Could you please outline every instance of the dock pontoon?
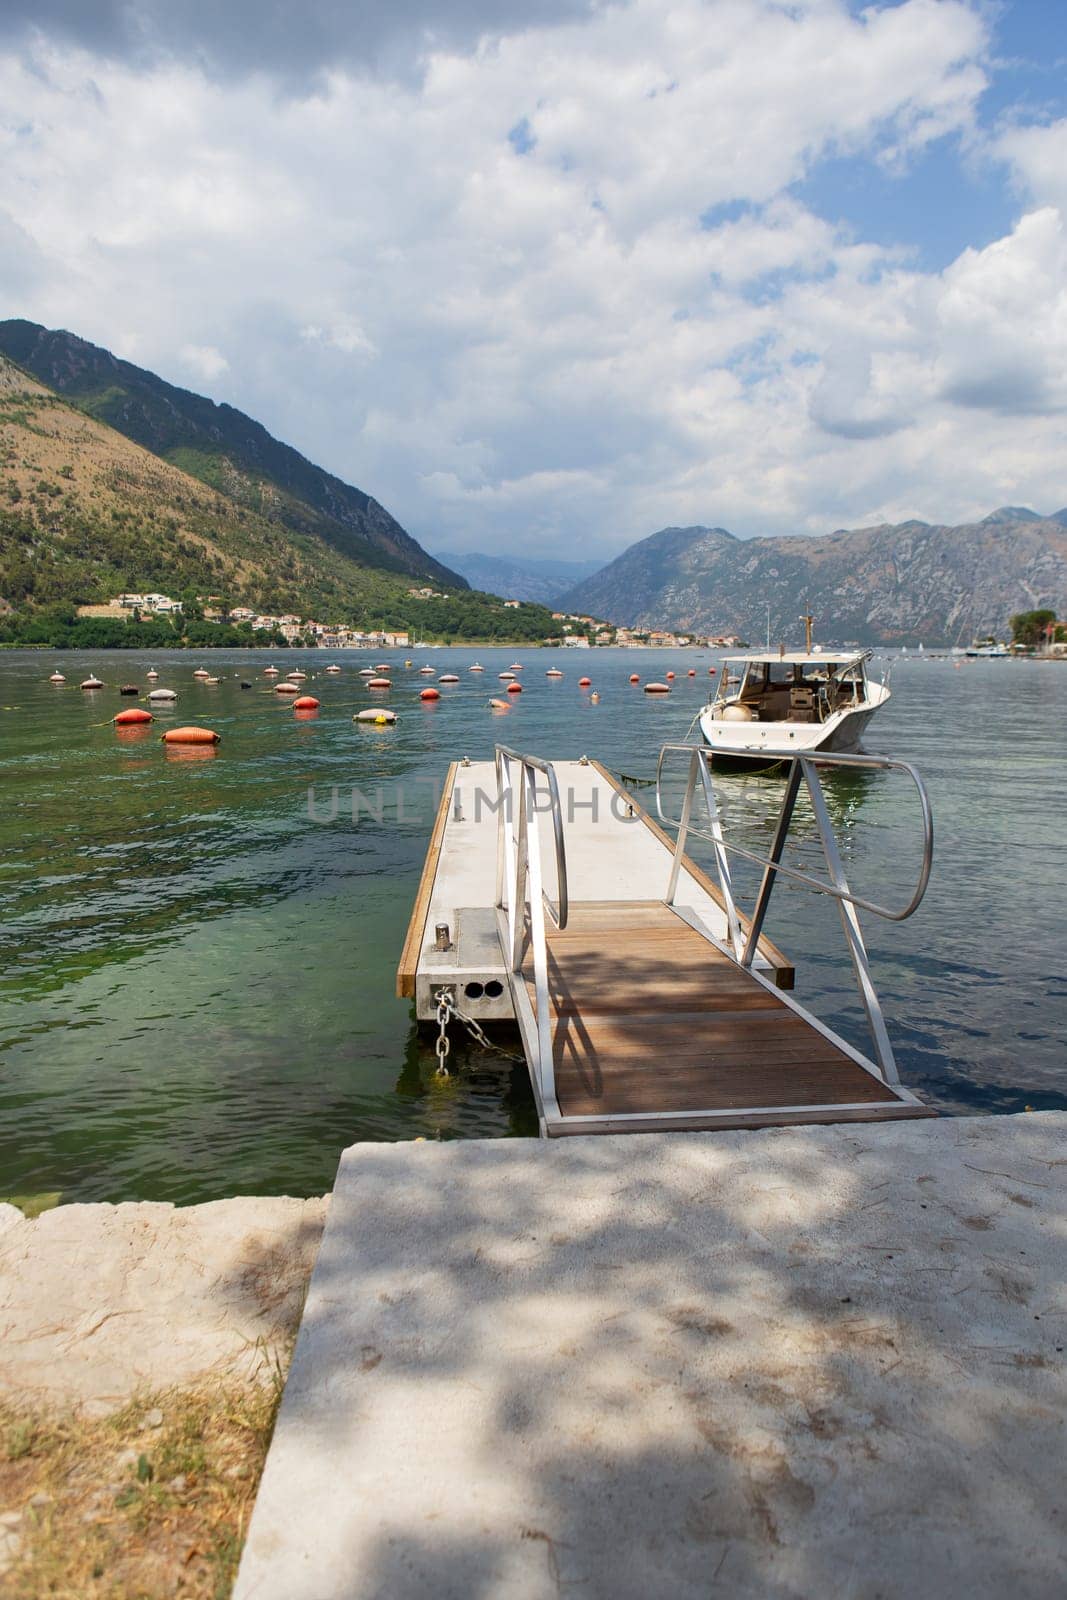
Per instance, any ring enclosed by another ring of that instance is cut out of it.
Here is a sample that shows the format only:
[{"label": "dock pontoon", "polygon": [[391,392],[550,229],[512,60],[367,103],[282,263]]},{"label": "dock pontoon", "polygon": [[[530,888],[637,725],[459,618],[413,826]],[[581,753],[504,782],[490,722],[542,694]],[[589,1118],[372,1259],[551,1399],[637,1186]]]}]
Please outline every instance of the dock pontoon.
[{"label": "dock pontoon", "polygon": [[[655,800],[661,821],[677,827],[674,840],[596,761],[551,762],[498,746],[494,763],[452,764],[445,785],[398,975],[398,993],[414,998],[420,1020],[514,1020],[519,1028],[543,1135],[757,1126],[910,1117],[932,1114],[900,1082],[858,919],[859,909],[896,921],[911,915],[923,897],[932,861],[932,821],[922,780],[908,763],[868,756],[793,757],[770,850],[764,857],[726,839],[707,753],[700,745],[667,745],[660,754]],[[818,772],[824,764],[906,776],[917,789],[923,832],[918,884],[906,906],[892,910],[851,893]],[[794,969],[763,931],[774,888],[780,877],[835,899],[871,1032],[874,1054],[868,1058],[783,991],[793,987]],[[828,873],[821,878],[785,865],[783,858],[801,787],[807,790]],[[763,876],[750,919],[737,906],[730,855],[760,867]],[[681,764],[686,779],[677,819],[664,812],[664,778]],[[709,876],[686,853],[687,839],[698,833],[710,842],[716,876]]]}]

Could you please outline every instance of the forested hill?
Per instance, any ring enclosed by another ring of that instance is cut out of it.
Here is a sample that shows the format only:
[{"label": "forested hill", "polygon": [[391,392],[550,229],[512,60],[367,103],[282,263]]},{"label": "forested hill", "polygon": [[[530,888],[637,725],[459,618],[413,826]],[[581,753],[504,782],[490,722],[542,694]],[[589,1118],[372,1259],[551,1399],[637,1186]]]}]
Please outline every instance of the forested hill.
[{"label": "forested hill", "polygon": [[49,329],[17,318],[0,322],[0,352],[74,405],[253,512],[277,522],[294,533],[316,535],[347,558],[377,569],[393,571],[456,588],[467,588],[466,580],[431,557],[374,498],[318,467],[241,411],[175,386],[66,331]]},{"label": "forested hill", "polygon": [[411,594],[412,578],[360,564],[315,533],[281,530],[274,521],[220,493],[73,406],[0,355],[0,641],[48,642],[37,622],[84,605],[99,604],[126,590],[216,600],[220,610],[241,603],[259,611],[366,627],[407,628],[415,637],[537,640],[551,630],[551,614],[535,604],[509,610],[500,599],[463,588],[425,599]]},{"label": "forested hill", "polygon": [[988,632],[1007,633],[1010,615],[1046,605],[1061,616],[1067,614],[1067,510],[1045,517],[1021,507],[1003,507],[976,523],[951,526],[915,521],[839,531],[820,537],[768,537],[740,540],[722,527],[667,528],[629,547],[609,565],[572,589],[558,603],[630,626],[661,627],[763,640],[769,625],[772,641],[802,638],[801,614],[815,615],[817,634],[825,639],[866,643],[952,642]]}]

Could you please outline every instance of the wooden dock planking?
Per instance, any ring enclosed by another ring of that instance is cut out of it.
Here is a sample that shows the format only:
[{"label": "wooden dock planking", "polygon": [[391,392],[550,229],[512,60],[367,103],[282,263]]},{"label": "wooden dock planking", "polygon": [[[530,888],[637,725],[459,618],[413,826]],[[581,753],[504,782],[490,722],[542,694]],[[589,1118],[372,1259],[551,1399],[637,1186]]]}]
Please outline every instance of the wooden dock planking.
[{"label": "wooden dock planking", "polygon": [[450,762],[444,783],[397,971],[396,992],[398,998],[411,998],[415,997],[418,966],[425,939],[426,924],[446,831],[458,766],[458,762]]},{"label": "wooden dock planking", "polygon": [[[657,821],[640,804],[631,792],[625,788],[602,763],[594,759],[589,763],[617,793],[625,798],[644,827],[673,855],[674,841]],[[781,989],[793,989],[795,985],[795,967],[766,934],[762,934],[759,943],[760,952],[769,962],[775,984]],[[721,909],[725,911],[725,902],[719,885],[687,854],[683,853],[681,858],[683,867]],[[749,917],[738,908],[738,919],[743,932],[747,934],[750,928]]]},{"label": "wooden dock planking", "polygon": [[[736,1113],[748,1122],[763,1111],[788,1115],[790,1108],[820,1108],[820,1115],[831,1117],[838,1106],[847,1118],[926,1115],[926,1108],[907,1101],[825,1036],[769,987],[741,968],[663,903],[599,903],[572,905],[566,929],[547,929],[548,970],[557,1101],[564,1120],[605,1116]],[[522,974],[533,1001],[532,958],[528,958]]]}]

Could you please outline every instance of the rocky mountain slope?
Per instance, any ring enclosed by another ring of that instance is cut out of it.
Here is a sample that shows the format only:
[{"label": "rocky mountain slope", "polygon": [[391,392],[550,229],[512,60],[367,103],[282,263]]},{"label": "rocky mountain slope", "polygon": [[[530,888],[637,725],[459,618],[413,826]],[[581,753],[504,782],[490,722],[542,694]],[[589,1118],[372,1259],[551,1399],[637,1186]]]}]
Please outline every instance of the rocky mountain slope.
[{"label": "rocky mountain slope", "polygon": [[948,527],[917,521],[835,532],[823,537],[782,537],[739,540],[722,528],[667,528],[639,542],[563,598],[568,608],[590,611],[629,626],[660,626],[715,634],[732,632],[752,641],[764,641],[770,613],[771,640],[797,640],[801,613],[812,612],[820,638],[866,643],[947,643],[992,631],[1003,635],[1013,613],[1045,605],[1067,615],[1067,509],[1046,518],[1025,508],[1004,507],[976,523]]},{"label": "rocky mountain slope", "polygon": [[306,460],[298,451],[272,437],[260,424],[234,408],[177,387],[68,332],[17,319],[0,322],[0,352],[82,410],[246,508],[296,534],[316,536],[353,561],[462,589],[467,582],[429,555],[376,500]]},{"label": "rocky mountain slope", "polygon": [[73,406],[0,355],[0,610],[29,615],[48,607],[99,603],[124,590],[213,595],[272,613],[294,612],[302,617],[411,628],[423,636],[539,638],[552,626],[548,613],[535,606],[510,611],[496,598],[453,588],[447,599],[424,601],[410,596],[411,577],[362,565],[316,533],[280,529],[277,522],[223,494]]}]

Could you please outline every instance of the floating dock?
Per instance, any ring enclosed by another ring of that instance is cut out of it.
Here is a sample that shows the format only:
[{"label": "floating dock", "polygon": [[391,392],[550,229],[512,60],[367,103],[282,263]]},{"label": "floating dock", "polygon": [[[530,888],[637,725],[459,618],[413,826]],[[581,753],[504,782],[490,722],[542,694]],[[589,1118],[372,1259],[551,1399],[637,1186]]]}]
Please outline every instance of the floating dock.
[{"label": "floating dock", "polygon": [[294,1356],[233,1600],[651,1600],[810,1600],[1060,1600],[1067,1563],[1064,1239],[1067,1235],[1067,1115],[1043,1114],[715,1134],[357,1145],[343,1155]]},{"label": "floating dock", "polygon": [[[496,763],[453,763],[447,775],[398,972],[398,994],[414,999],[419,1019],[433,1020],[441,1002],[480,1023],[513,1018],[520,1030],[543,1133],[547,1136],[888,1119],[932,1114],[898,1081],[852,902],[831,843],[829,893],[837,894],[876,1042],[876,1059],[868,1058],[806,1011],[790,994],[795,974],[787,958],[761,931],[776,875],[797,876],[780,863],[788,825],[802,778],[818,793],[818,776],[803,759],[786,785],[783,815],[753,923],[736,907],[705,752],[678,746],[690,768],[679,837],[674,840],[599,762],[589,760],[548,762],[499,748]],[[718,883],[683,850],[700,793],[709,806]],[[838,756],[834,761],[891,767],[899,763]]]}]

